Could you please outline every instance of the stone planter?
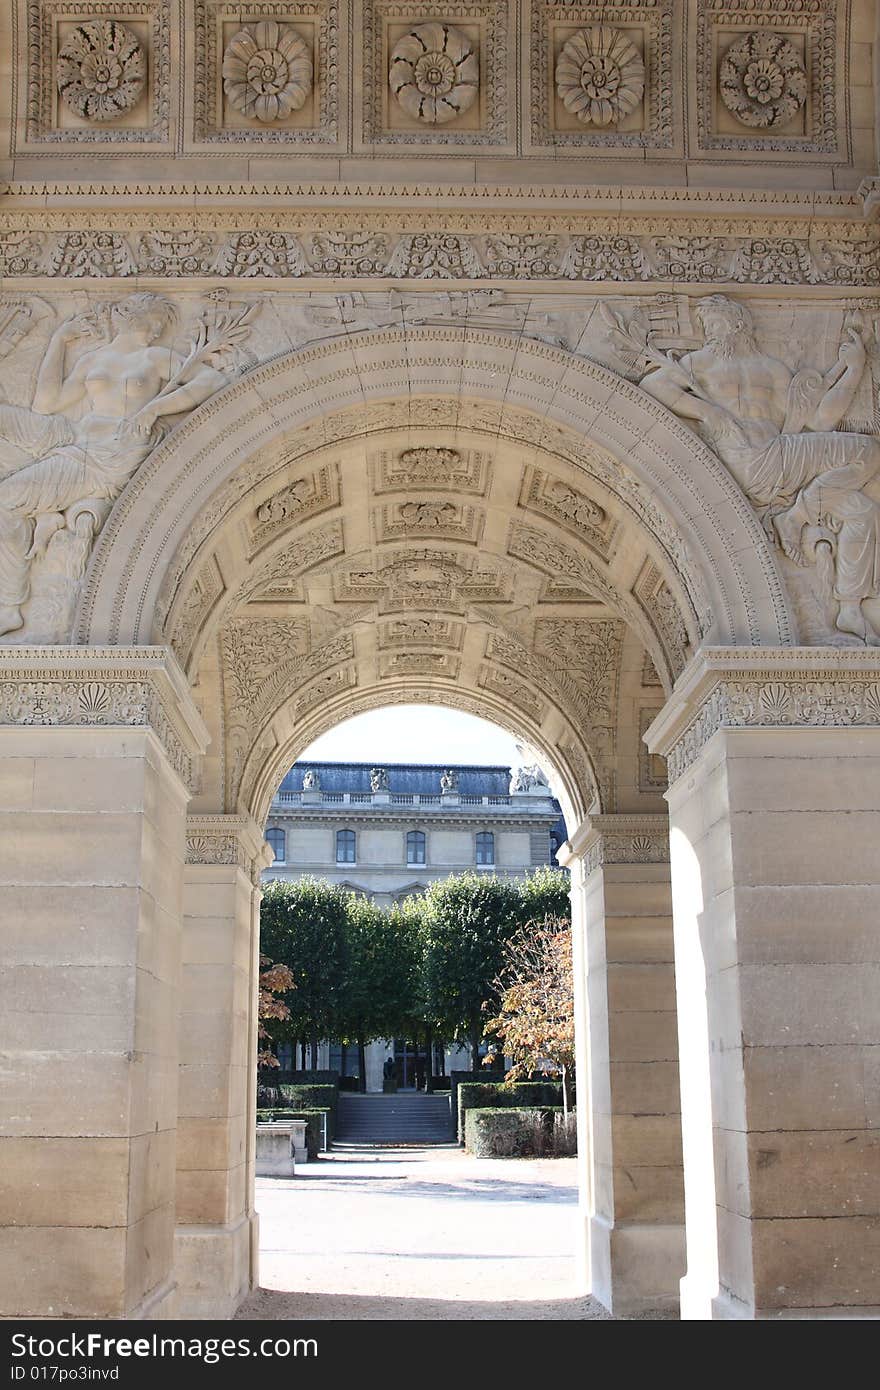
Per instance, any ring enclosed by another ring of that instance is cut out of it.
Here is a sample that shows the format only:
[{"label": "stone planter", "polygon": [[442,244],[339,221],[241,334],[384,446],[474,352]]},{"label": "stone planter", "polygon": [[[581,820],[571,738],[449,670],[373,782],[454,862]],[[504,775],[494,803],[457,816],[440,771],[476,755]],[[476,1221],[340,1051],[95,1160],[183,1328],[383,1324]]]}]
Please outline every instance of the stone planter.
[{"label": "stone planter", "polygon": [[294,1177],[295,1164],[308,1162],[305,1119],[281,1122],[258,1123],[256,1127],[256,1175],[261,1176]]}]

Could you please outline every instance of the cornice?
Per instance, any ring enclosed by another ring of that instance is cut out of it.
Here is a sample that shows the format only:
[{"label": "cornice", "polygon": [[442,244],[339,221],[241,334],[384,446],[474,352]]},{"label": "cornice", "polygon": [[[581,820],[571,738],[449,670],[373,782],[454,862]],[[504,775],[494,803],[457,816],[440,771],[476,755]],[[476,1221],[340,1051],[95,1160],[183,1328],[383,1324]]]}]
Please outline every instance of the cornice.
[{"label": "cornice", "polygon": [[880,652],[873,648],[701,648],[682,671],[669,700],[643,735],[650,750],[667,758],[670,787],[695,762],[716,732],[722,729],[772,728],[776,730],[814,728],[880,727]]},{"label": "cornice", "polygon": [[87,728],[106,727],[150,727],[163,745],[173,767],[190,791],[196,788],[196,761],[209,744],[209,733],[194,704],[184,675],[168,647],[121,647],[25,646],[7,645],[0,648],[0,726]]},{"label": "cornice", "polygon": [[412,826],[414,822],[434,824],[442,823],[443,828],[465,826],[494,824],[503,829],[528,829],[540,824],[551,826],[559,819],[559,811],[537,811],[529,815],[519,811],[509,816],[503,814],[504,808],[490,807],[478,807],[449,810],[433,807],[396,807],[390,810],[381,807],[372,809],[365,806],[338,804],[331,808],[299,808],[276,810],[270,806],[268,821],[276,822],[306,821],[311,824],[318,823],[337,824],[341,822],[391,826],[404,825]]},{"label": "cornice", "polygon": [[580,863],[585,877],[604,865],[664,864],[669,861],[669,816],[654,813],[644,814],[627,814],[600,814],[587,817],[571,834],[558,853],[558,860],[563,866],[571,868]]}]

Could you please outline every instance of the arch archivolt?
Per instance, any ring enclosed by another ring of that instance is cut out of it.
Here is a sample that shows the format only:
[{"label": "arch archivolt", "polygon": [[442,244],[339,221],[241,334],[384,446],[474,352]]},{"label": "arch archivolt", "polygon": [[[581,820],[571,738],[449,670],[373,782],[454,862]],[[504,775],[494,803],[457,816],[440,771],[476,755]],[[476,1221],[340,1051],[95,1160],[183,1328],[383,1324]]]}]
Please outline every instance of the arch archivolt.
[{"label": "arch archivolt", "polygon": [[[270,473],[322,446],[406,425],[415,431],[467,426],[525,450],[539,449],[611,491],[666,558],[665,584],[674,575],[704,638],[713,642],[787,645],[795,640],[794,626],[774,555],[749,504],[721,462],[663,406],[606,368],[538,342],[486,330],[426,328],[355,334],[346,340],[286,354],[255,369],[192,413],[150,457],[120,499],[101,534],[80,605],[76,629],[78,642],[141,642],[163,629],[194,546],[199,554],[237,495],[244,496],[268,467]],[[207,567],[200,580],[205,591],[228,589],[228,577]]]},{"label": "arch archivolt", "polygon": [[661,810],[662,769],[647,767],[640,735],[698,643],[792,642],[794,634],[772,552],[748,504],[722,465],[662,406],[606,369],[538,343],[486,331],[438,330],[369,333],[281,358],[251,372],[186,419],[140,470],[103,530],[78,615],[78,639],[170,643],[187,672],[214,738],[205,763],[200,809],[248,810],[261,820],[284,770],[318,733],[358,710],[401,701],[446,703],[494,718],[539,750],[558,772],[560,798],[575,821],[589,811]]}]

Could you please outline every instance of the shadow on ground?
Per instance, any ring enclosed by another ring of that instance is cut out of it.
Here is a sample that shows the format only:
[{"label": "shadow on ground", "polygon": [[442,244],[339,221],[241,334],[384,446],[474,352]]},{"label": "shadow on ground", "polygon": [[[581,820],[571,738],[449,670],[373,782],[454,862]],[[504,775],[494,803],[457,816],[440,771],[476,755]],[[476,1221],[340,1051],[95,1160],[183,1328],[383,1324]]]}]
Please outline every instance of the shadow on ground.
[{"label": "shadow on ground", "polygon": [[341,1294],[285,1292],[260,1288],[246,1300],[236,1315],[236,1320],[519,1320],[612,1320],[610,1314],[595,1300],[586,1296],[560,1300],[499,1302],[424,1299],[381,1296],[376,1297]]}]

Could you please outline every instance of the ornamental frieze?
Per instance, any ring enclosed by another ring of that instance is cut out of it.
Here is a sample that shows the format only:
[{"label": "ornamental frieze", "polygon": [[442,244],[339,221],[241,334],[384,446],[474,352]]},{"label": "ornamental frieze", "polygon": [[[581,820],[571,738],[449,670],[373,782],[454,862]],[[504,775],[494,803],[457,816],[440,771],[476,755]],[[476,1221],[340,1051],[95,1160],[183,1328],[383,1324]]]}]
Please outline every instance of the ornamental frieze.
[{"label": "ornamental frieze", "polygon": [[9,227],[0,229],[0,275],[9,278],[123,279],[145,275],[176,278],[306,279],[473,280],[561,282],[658,283],[664,282],[862,288],[880,286],[880,236],[872,226],[837,233],[833,225],[821,233],[750,235],[712,232],[597,232],[540,236],[535,233],[503,235],[456,231],[389,233],[341,230],[306,235],[258,227],[236,231],[158,228],[140,233],[82,227],[46,231]]}]

